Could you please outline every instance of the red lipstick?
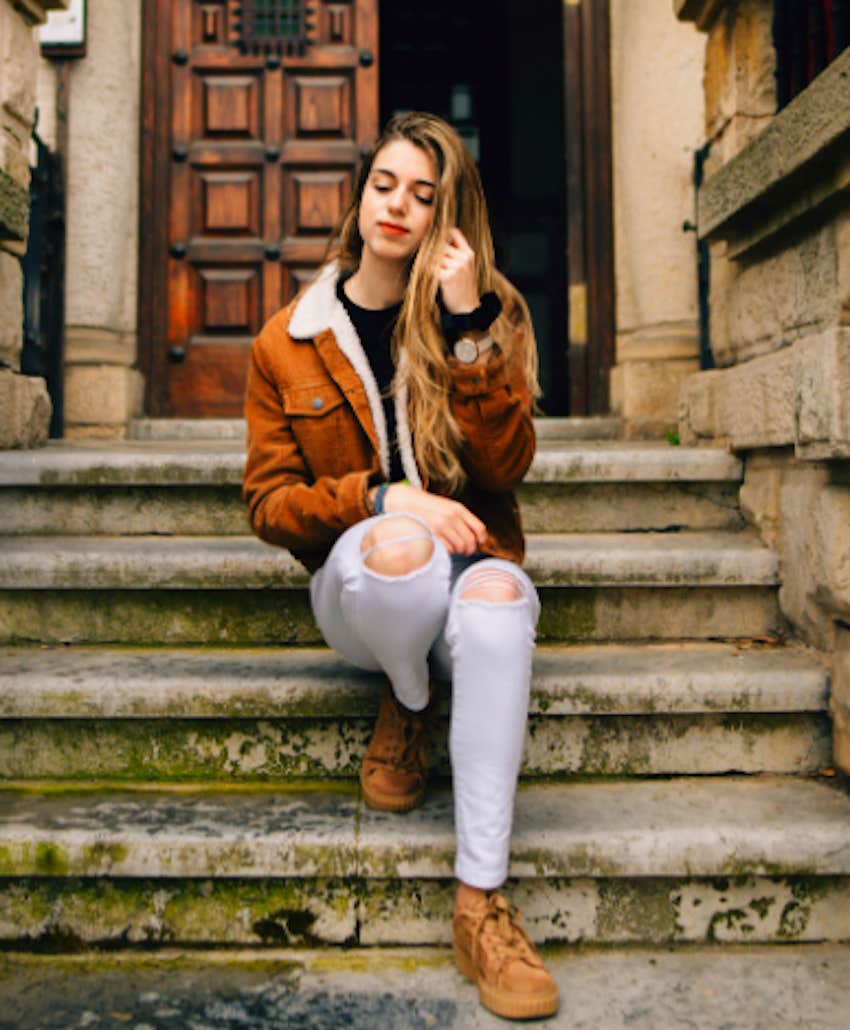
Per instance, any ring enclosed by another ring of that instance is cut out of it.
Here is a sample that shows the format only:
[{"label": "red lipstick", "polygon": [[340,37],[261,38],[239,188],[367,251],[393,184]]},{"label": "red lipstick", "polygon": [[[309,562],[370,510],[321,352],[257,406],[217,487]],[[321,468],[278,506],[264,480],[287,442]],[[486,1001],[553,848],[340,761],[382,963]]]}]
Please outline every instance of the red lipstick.
[{"label": "red lipstick", "polygon": [[379,222],[378,225],[386,234],[399,236],[408,234],[408,230],[401,226],[387,222]]}]

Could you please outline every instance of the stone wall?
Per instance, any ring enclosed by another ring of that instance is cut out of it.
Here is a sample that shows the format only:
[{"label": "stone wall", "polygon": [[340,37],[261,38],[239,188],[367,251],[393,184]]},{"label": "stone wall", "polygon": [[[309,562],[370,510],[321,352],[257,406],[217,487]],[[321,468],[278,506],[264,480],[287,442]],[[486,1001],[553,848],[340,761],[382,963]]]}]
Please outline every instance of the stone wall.
[{"label": "stone wall", "polygon": [[705,43],[699,32],[670,18],[669,0],[653,0],[638,5],[631,0],[612,0],[611,11],[612,120],[614,184],[617,364],[612,371],[611,408],[623,417],[629,435],[651,434],[675,423],[681,381],[699,367],[696,276],[693,235],[682,230],[683,223],[694,218],[693,155],[703,140],[703,102],[701,82]]},{"label": "stone wall", "polygon": [[46,8],[65,7],[65,0],[28,0],[24,3],[0,0],[0,448],[31,447],[46,443],[51,407],[44,380],[20,375],[20,359],[23,340],[23,275],[20,260],[26,250],[29,217],[30,139],[35,113],[36,72],[39,59],[35,26],[44,21]]},{"label": "stone wall", "polygon": [[774,58],[769,32],[771,4],[766,0],[674,0],[676,11],[708,32],[705,81],[707,131],[713,142],[709,173],[698,196],[698,228],[711,247],[711,343],[718,369],[690,376],[682,386],[679,431],[684,443],[727,443],[745,459],[745,480],[740,495],[745,514],[780,555],[782,580],[780,604],[792,632],[832,657],[836,761],[850,773],[850,403],[850,106],[846,102],[850,70],[850,51],[845,51],[784,109],[776,115],[772,81]]}]

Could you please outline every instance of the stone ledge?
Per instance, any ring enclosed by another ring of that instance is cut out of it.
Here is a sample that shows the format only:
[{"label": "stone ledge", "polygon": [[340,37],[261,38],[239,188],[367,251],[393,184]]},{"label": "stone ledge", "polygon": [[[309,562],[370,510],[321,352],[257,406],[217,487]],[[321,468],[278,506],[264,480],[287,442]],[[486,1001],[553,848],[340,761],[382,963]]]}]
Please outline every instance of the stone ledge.
[{"label": "stone ledge", "polygon": [[6,172],[0,169],[0,240],[7,240],[24,241],[28,233],[29,211],[29,196],[26,189]]},{"label": "stone ledge", "polygon": [[735,366],[694,374],[684,384],[680,400],[680,432],[685,443],[703,443],[707,440],[725,440],[736,450],[771,447],[794,446],[797,456],[805,460],[843,459],[850,455],[850,328],[834,328],[798,341],[793,345]]},{"label": "stone ledge", "polygon": [[42,447],[47,441],[52,408],[45,381],[40,378],[25,376],[9,370],[0,370],[0,449],[28,449]]},{"label": "stone ledge", "polygon": [[[245,459],[243,444],[227,439],[220,441],[124,441],[108,444],[57,442],[37,453],[0,455],[0,486],[86,487],[224,485],[241,486]],[[742,475],[741,461],[719,448],[677,448],[666,443],[586,442],[566,442],[543,439],[524,482],[537,484],[568,483],[676,483],[740,482]]]},{"label": "stone ledge", "polygon": [[[307,586],[308,573],[288,552],[250,537],[0,537],[0,590],[239,590],[250,589],[283,590]],[[749,532],[686,532],[672,533],[545,534],[529,536],[525,568],[537,586],[572,587],[610,586],[615,587],[772,587],[779,582],[776,555]]]},{"label": "stone ledge", "polygon": [[[821,205],[838,190],[847,189],[846,145],[850,132],[850,106],[845,102],[850,83],[850,49],[832,63],[749,144],[705,183],[698,193],[698,224],[701,238],[734,237],[737,232],[741,234],[737,250],[741,252]],[[787,206],[788,210],[776,217],[779,206]]]},{"label": "stone ledge", "polygon": [[[353,668],[327,649],[206,649],[138,648],[1,648],[0,658],[0,718],[7,719],[295,719],[361,718],[375,714],[380,693],[380,677]],[[540,646],[535,653],[529,712],[549,716],[825,712],[829,687],[826,667],[797,647],[743,650],[729,643],[677,644]]]},{"label": "stone ledge", "polygon": [[[353,791],[313,790],[248,790],[214,791],[169,790],[47,795],[7,790],[0,793],[0,873],[5,876],[165,877],[263,878],[270,877],[352,876],[384,878],[452,877],[455,846],[450,791],[433,790],[422,808],[404,817],[364,809]],[[653,876],[838,875],[850,874],[850,798],[821,784],[786,777],[758,776],[519,786],[509,874],[520,878]]]}]

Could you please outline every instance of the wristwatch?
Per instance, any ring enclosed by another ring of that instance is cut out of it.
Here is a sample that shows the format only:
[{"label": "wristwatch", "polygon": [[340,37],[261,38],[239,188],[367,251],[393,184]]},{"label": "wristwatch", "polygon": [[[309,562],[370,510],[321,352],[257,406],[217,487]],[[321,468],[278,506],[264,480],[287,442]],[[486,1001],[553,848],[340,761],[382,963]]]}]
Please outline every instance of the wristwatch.
[{"label": "wristwatch", "polygon": [[453,352],[458,361],[464,364],[471,364],[480,359],[493,345],[494,341],[492,335],[488,334],[477,341],[469,337],[462,337],[454,343]]}]

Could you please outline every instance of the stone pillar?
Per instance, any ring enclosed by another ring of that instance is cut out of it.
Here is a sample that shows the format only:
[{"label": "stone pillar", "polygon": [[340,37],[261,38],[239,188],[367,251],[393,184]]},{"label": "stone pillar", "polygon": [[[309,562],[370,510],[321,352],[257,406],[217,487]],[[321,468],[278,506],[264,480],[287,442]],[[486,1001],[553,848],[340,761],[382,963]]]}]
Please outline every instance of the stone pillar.
[{"label": "stone pillar", "polygon": [[23,276],[20,259],[25,254],[29,223],[30,141],[35,109],[35,87],[39,54],[35,26],[44,21],[46,8],[65,6],[65,0],[25,1],[0,0],[0,448],[33,447],[46,443],[51,407],[44,379],[20,375],[20,361],[23,339]]},{"label": "stone pillar", "polygon": [[626,435],[657,435],[676,423],[680,387],[684,378],[699,368],[696,256],[694,234],[682,231],[683,222],[694,219],[693,154],[703,141],[704,106],[702,88],[705,40],[695,28],[671,18],[670,0],[658,0],[637,4],[630,0],[611,0],[612,65],[612,126],[614,161],[615,258],[617,293],[617,366],[612,370],[611,407],[623,417]]},{"label": "stone pillar", "polygon": [[88,0],[87,52],[85,59],[76,63],[71,72],[68,177],[65,376],[65,435],[69,437],[125,437],[129,420],[141,412],[143,381],[135,367],[137,355],[138,193],[140,92],[141,0]]}]

